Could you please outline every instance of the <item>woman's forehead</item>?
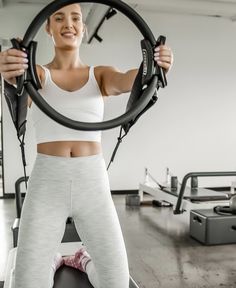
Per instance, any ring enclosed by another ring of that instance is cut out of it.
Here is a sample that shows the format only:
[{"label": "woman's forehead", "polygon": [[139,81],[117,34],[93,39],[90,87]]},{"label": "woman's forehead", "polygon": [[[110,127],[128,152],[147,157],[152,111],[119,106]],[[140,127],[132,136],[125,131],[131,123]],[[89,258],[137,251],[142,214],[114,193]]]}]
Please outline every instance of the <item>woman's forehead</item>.
[{"label": "woman's forehead", "polygon": [[60,13],[64,14],[67,13],[77,13],[82,15],[81,7],[80,4],[76,3],[74,4],[72,4],[65,6],[58,10],[54,13],[51,15],[54,15]]}]

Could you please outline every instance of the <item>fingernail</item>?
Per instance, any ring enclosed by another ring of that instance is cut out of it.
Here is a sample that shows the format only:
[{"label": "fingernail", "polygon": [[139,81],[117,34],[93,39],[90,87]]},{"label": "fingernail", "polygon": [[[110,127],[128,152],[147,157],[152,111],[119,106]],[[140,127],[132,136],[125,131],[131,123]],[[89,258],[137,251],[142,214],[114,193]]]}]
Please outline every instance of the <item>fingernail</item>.
[{"label": "fingernail", "polygon": [[24,57],[28,57],[28,56],[26,53],[22,53],[23,58]]},{"label": "fingernail", "polygon": [[28,63],[28,59],[26,58],[24,58],[23,61],[24,63]]},{"label": "fingernail", "polygon": [[23,68],[28,68],[28,65],[27,64],[23,64]]}]

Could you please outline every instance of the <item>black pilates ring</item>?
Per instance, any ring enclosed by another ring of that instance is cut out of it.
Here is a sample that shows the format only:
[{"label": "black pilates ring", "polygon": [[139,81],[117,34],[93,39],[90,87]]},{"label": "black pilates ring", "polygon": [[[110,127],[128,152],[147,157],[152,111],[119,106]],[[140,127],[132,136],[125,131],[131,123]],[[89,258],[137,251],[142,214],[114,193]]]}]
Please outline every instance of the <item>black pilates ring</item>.
[{"label": "black pilates ring", "polygon": [[[70,119],[59,113],[44,100],[37,90],[41,87],[36,75],[35,54],[36,44],[33,40],[43,23],[55,12],[65,6],[76,3],[98,3],[110,6],[116,9],[128,17],[136,26],[144,37],[144,39],[148,41],[153,49],[156,45],[156,40],[147,24],[135,10],[125,3],[119,0],[99,0],[87,1],[79,0],[81,1],[69,0],[57,0],[52,2],[39,12],[29,26],[20,45],[21,45],[21,50],[30,51],[28,56],[29,60],[29,67],[27,71],[28,81],[25,74],[23,80],[20,76],[17,80],[23,84],[22,89],[25,89],[31,97],[33,101],[45,114],[57,122],[67,127],[78,130],[86,130],[90,131],[97,130],[104,130],[113,128],[127,123],[133,119],[146,107],[153,96],[158,86],[158,77],[154,72],[148,84],[144,88],[141,96],[128,111],[116,118],[107,121],[99,122],[81,122]],[[146,65],[149,66],[151,61],[147,61]],[[29,48],[34,45],[34,50]],[[152,66],[155,61],[152,59]]]}]

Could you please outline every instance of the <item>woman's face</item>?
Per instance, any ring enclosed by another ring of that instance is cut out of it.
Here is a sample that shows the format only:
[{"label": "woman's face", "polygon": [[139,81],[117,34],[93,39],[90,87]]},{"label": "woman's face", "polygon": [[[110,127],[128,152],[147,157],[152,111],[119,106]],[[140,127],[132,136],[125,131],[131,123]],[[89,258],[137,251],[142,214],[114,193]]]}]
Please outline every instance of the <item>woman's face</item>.
[{"label": "woman's face", "polygon": [[60,48],[67,50],[72,50],[79,47],[82,41],[83,36],[84,32],[84,24],[82,20],[82,15],[81,8],[79,4],[74,4],[63,7],[50,16],[49,20],[46,26],[47,33],[52,36],[55,47]]}]

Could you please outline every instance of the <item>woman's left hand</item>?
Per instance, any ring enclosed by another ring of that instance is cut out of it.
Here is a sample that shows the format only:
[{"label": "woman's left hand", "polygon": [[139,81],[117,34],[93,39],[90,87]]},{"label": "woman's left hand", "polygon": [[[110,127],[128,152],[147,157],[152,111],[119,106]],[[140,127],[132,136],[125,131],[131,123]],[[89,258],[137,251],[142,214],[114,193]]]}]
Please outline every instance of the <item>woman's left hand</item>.
[{"label": "woman's left hand", "polygon": [[170,69],[173,63],[173,54],[171,48],[165,45],[160,45],[154,49],[154,59],[160,67],[164,68],[165,72],[167,73]]}]

